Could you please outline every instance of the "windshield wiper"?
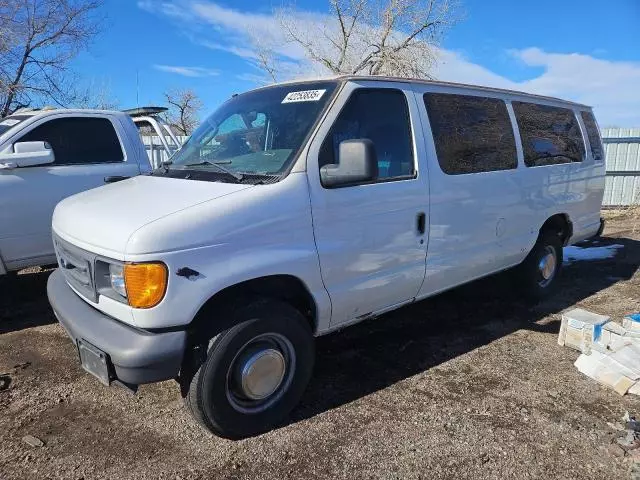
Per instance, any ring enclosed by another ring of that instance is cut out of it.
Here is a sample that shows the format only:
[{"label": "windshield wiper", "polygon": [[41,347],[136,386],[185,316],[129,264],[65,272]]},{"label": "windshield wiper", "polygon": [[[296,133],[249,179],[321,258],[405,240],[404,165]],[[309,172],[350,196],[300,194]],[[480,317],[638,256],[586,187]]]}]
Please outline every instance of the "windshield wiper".
[{"label": "windshield wiper", "polygon": [[189,167],[207,165],[215,166],[218,170],[227,175],[230,176],[236,180],[236,183],[241,183],[244,177],[243,174],[239,173],[232,172],[232,171],[226,168],[221,166],[218,162],[214,162],[205,160],[198,162],[184,165],[185,167]]}]

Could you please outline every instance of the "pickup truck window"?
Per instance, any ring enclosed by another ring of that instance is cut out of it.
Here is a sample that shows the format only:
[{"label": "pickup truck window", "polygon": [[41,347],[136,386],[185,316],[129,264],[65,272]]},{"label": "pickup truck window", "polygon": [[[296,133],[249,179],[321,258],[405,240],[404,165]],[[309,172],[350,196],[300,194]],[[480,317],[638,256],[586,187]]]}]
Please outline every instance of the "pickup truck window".
[{"label": "pickup truck window", "polygon": [[375,89],[361,88],[354,91],[344,107],[322,145],[319,157],[319,166],[338,163],[337,154],[340,142],[352,139],[370,139],[373,143],[377,153],[380,180],[399,179],[410,177],[415,174],[410,120],[406,97],[402,91],[395,89]]},{"label": "pickup truck window", "polygon": [[224,104],[197,129],[183,146],[170,160],[170,169],[206,171],[216,181],[224,170],[235,175],[279,175],[286,172],[337,87],[337,82],[318,82],[282,85],[264,88],[233,97]]},{"label": "pickup truck window", "polygon": [[54,118],[49,120],[30,131],[17,140],[22,142],[33,141],[47,141],[51,146],[55,156],[54,165],[71,165],[123,162],[124,156],[119,140],[112,123],[107,118],[87,117]]}]

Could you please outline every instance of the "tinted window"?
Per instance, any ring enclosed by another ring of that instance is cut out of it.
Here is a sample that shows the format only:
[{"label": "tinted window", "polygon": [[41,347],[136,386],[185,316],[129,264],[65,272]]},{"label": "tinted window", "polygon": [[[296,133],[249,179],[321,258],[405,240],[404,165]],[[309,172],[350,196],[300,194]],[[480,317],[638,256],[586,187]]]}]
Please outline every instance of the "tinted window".
[{"label": "tinted window", "polygon": [[499,99],[461,95],[433,93],[426,93],[424,97],[440,166],[446,174],[464,174],[511,169],[517,168],[517,156],[513,131],[505,103]]},{"label": "tinted window", "polygon": [[520,132],[524,152],[525,164],[530,167],[576,162],[580,162],[584,159],[585,149],[583,140],[577,120],[572,110],[556,107],[514,101],[512,102]]},{"label": "tinted window", "polygon": [[21,137],[18,141],[24,142],[29,141],[47,141],[51,146],[55,156],[55,165],[106,163],[123,161],[124,157],[117,135],[111,122],[104,118],[61,118],[47,121]]},{"label": "tinted window", "polygon": [[337,163],[338,149],[341,141],[353,139],[370,139],[374,144],[378,161],[380,179],[410,176],[414,174],[414,164],[409,113],[406,98],[402,91],[390,89],[358,89],[351,96],[333,126],[322,146],[320,156],[320,166]]},{"label": "tinted window", "polygon": [[582,111],[581,116],[586,128],[587,136],[588,136],[593,158],[596,161],[600,161],[604,160],[604,151],[597,124],[593,115],[591,112]]}]

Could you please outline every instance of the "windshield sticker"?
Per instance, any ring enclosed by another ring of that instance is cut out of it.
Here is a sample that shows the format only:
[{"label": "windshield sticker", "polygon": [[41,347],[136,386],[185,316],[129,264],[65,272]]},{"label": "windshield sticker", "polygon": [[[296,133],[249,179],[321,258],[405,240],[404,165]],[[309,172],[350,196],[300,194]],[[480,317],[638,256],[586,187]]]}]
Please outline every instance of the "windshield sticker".
[{"label": "windshield sticker", "polygon": [[288,103],[307,102],[312,102],[319,101],[322,97],[326,91],[326,89],[322,89],[318,90],[311,90],[292,92],[288,93],[284,99],[283,98],[282,104]]},{"label": "windshield sticker", "polygon": [[1,122],[0,121],[0,125],[11,126],[13,126],[21,122],[19,121],[21,120],[11,119],[7,119]]}]

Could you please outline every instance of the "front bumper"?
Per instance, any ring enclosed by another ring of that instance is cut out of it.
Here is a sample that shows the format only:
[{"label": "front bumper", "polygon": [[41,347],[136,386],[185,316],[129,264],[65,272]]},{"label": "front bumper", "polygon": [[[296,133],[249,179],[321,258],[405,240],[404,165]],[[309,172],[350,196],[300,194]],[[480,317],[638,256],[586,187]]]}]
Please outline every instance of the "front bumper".
[{"label": "front bumper", "polygon": [[118,380],[129,385],[136,385],[177,378],[181,366],[186,344],[186,331],[178,331],[163,333],[153,333],[126,325],[102,313],[85,302],[70,288],[61,272],[57,270],[50,275],[47,285],[47,292],[50,303],[58,320],[67,332],[76,345],[80,339],[90,343],[107,354],[108,360],[110,381]]}]

